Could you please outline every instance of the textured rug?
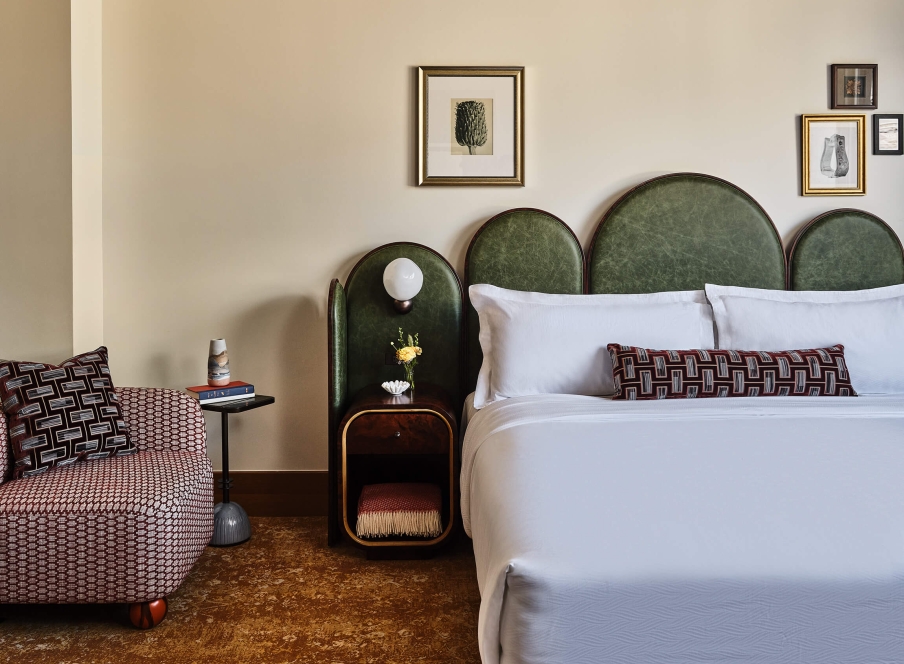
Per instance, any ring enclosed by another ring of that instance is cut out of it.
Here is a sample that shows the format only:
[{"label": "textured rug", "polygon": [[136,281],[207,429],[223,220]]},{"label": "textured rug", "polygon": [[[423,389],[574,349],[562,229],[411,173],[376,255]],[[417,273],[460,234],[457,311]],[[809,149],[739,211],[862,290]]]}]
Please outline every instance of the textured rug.
[{"label": "textured rug", "polygon": [[125,664],[132,662],[187,663],[303,663],[450,662],[479,663],[476,630],[479,600],[473,555],[468,538],[462,536],[454,548],[432,559],[420,561],[367,561],[361,551],[349,546],[327,548],[325,518],[252,518],[253,538],[246,544],[228,548],[208,548],[181,588],[169,598],[168,616],[159,627],[142,633],[129,625],[123,607],[88,605],[52,606],[0,605],[0,661],[48,663]]}]

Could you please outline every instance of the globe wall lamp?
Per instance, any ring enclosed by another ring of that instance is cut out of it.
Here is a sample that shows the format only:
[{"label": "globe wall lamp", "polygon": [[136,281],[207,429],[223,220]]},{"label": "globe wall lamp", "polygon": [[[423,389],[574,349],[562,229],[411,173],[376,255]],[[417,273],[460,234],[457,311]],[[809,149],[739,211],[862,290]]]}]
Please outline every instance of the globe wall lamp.
[{"label": "globe wall lamp", "polygon": [[411,311],[413,305],[412,300],[421,290],[423,283],[423,274],[420,268],[411,260],[407,258],[397,258],[389,263],[386,267],[383,274],[383,282],[385,290],[394,301],[394,307],[400,314],[406,314]]}]

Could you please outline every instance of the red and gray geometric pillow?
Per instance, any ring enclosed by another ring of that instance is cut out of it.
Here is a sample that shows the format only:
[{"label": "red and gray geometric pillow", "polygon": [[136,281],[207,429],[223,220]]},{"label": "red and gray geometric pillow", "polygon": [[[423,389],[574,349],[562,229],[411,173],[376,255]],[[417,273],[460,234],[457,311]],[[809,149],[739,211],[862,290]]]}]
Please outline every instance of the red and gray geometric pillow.
[{"label": "red and gray geometric pillow", "polygon": [[844,348],[841,344],[827,348],[781,351],[776,352],[727,350],[656,350],[609,344],[608,349],[612,362],[616,392],[614,399],[631,400],[686,398],[777,396],[856,396],[844,358]]},{"label": "red and gray geometric pillow", "polygon": [[137,451],[130,438],[110,375],[107,348],[101,347],[95,351],[75,356],[59,366],[32,362],[0,361],[0,402],[7,418],[10,441],[14,459],[14,478],[29,477],[43,473],[56,466],[67,465],[83,459],[96,459],[132,454]]}]

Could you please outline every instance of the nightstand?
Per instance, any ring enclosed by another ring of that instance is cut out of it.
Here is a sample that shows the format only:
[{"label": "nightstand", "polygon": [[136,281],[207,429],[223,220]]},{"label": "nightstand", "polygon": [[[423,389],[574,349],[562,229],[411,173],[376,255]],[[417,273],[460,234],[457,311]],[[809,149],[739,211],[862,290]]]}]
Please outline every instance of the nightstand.
[{"label": "nightstand", "polygon": [[[442,389],[428,384],[418,384],[413,397],[408,393],[398,396],[389,395],[378,384],[362,389],[354,398],[345,416],[339,424],[337,435],[339,476],[338,481],[339,527],[348,539],[367,550],[369,558],[418,557],[431,554],[451,537],[458,514],[458,488],[457,421],[451,399]],[[433,538],[404,537],[364,539],[356,535],[357,506],[362,489],[366,484],[397,483],[430,483],[439,486],[442,497],[442,534]]]}]

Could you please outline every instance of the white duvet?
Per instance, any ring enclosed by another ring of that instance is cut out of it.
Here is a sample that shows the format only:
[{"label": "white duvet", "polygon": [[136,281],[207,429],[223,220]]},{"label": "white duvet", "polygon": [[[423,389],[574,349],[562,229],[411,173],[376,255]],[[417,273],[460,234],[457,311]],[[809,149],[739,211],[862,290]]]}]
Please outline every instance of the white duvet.
[{"label": "white duvet", "polygon": [[479,640],[484,663],[586,662],[669,664],[904,663],[904,396],[845,398],[755,398],[621,402],[582,396],[550,395],[508,399],[471,414],[463,444],[461,487],[464,526],[473,538],[481,596]]}]

